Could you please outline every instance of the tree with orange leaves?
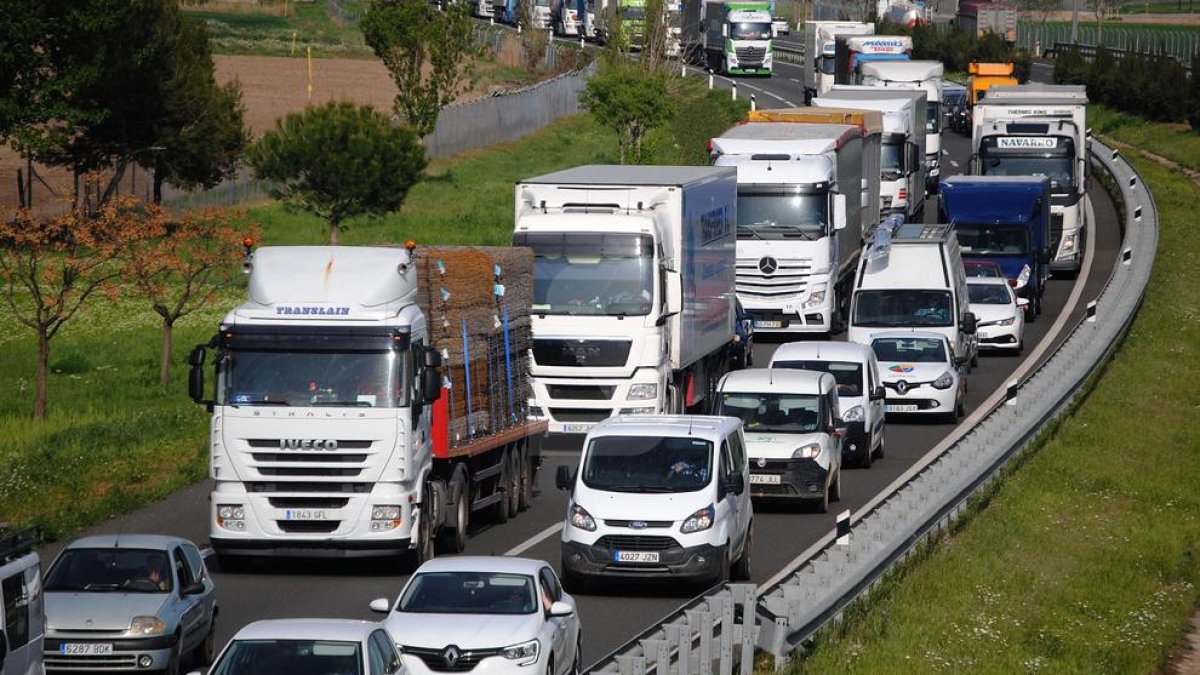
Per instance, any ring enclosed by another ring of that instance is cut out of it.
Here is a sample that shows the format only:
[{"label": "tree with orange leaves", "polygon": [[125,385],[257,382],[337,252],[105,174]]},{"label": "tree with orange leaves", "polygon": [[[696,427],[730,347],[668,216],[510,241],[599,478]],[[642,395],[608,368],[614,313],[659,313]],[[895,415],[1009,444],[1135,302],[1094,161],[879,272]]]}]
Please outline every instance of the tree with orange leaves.
[{"label": "tree with orange leaves", "polygon": [[123,242],[136,233],[144,216],[141,205],[131,198],[121,198],[110,202],[94,214],[87,214],[78,209],[50,219],[42,219],[25,210],[0,220],[0,278],[4,299],[18,321],[35,331],[38,337],[38,352],[33,417],[39,420],[44,418],[46,411],[49,361],[51,342],[62,327],[73,318],[85,303],[99,293],[115,296],[122,267],[120,259]]},{"label": "tree with orange leaves", "polygon": [[235,226],[227,212],[213,211],[174,220],[158,206],[147,205],[147,215],[135,236],[129,237],[123,245],[124,278],[145,297],[161,320],[162,344],[160,363],[160,382],[164,387],[169,385],[174,326],[179,319],[209,304],[221,290],[231,285],[236,277],[237,263],[244,240],[254,241],[255,233],[245,234]]}]

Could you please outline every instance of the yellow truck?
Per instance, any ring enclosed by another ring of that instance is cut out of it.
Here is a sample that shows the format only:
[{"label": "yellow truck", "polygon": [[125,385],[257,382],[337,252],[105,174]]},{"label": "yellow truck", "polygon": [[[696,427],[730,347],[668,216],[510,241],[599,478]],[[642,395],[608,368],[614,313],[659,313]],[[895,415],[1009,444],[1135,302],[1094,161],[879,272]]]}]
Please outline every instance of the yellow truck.
[{"label": "yellow truck", "polygon": [[969,76],[968,83],[968,108],[973,108],[977,102],[985,97],[988,89],[993,86],[1002,85],[1019,85],[1018,81],[1014,76],[1014,63],[970,63],[968,69]]}]

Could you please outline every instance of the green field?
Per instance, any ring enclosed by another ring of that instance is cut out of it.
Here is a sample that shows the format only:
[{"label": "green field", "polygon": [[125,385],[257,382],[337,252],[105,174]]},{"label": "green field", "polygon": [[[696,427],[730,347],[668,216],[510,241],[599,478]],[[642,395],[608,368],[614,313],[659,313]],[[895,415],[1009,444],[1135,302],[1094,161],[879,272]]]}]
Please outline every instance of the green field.
[{"label": "green field", "polygon": [[1151,2],[1147,3],[1133,2],[1114,8],[1113,12],[1122,15],[1139,14],[1175,14],[1180,13],[1184,14],[1200,12],[1200,7],[1196,6],[1193,0],[1188,0],[1184,2]]},{"label": "green field", "polygon": [[[186,3],[182,5],[187,15],[204,22],[208,27],[214,54],[262,55],[283,56],[304,54],[307,47],[312,47],[314,57],[375,58],[356,25],[337,20],[327,7],[325,0],[309,3],[286,3],[288,16],[282,16],[284,3],[279,0],[260,3],[265,6],[257,11],[242,9],[231,3],[204,4]],[[342,7],[351,7],[355,4],[343,0]]]},{"label": "green field", "polygon": [[[1200,188],[1186,177],[1139,156],[1131,158],[1152,190],[1160,211],[1161,237],[1150,289],[1129,335],[1089,397],[1039,450],[987,497],[987,506],[901,573],[818,642],[807,660],[795,664],[792,673],[970,672],[975,673],[1155,673],[1169,659],[1199,595],[1200,547],[1200,427],[1194,421],[1200,398],[1195,383],[1200,374],[1200,307],[1194,261],[1200,253],[1200,232],[1193,224]],[[1111,137],[1132,144],[1141,130],[1109,123]],[[1200,160],[1194,150],[1178,149],[1177,159],[1192,164]],[[1166,138],[1178,131],[1158,125],[1145,125]]]}]

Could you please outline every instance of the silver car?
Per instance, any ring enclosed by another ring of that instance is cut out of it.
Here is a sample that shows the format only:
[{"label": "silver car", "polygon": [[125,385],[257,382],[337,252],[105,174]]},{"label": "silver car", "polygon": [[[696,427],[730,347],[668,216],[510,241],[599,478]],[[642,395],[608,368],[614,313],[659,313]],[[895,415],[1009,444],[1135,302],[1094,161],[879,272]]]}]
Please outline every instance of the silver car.
[{"label": "silver car", "polygon": [[[222,651],[208,675],[298,675],[312,673],[327,675],[393,675],[405,672],[393,638],[380,623],[341,619],[279,619],[254,622],[240,630]],[[191,675],[201,675],[199,670]]]},{"label": "silver car", "polygon": [[201,666],[211,663],[215,648],[215,617],[217,613],[213,585],[198,547],[186,539],[165,536],[124,534],[91,536],[76,540],[61,551],[50,566],[45,579],[46,632],[45,643],[45,666],[48,672],[83,669],[101,671],[161,671],[176,675],[186,656]]}]

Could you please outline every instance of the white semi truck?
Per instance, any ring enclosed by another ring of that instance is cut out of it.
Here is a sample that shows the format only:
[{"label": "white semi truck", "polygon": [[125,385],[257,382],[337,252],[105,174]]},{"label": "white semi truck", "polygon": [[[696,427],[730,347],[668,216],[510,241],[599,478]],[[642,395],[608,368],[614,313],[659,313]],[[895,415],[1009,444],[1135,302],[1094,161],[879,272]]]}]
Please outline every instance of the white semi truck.
[{"label": "white semi truck", "polygon": [[988,90],[987,97],[977,103],[973,117],[971,172],[978,175],[1031,175],[1048,177],[1051,182],[1051,259],[1048,266],[1052,273],[1077,274],[1082,265],[1089,222],[1085,197],[1090,181],[1088,154],[1089,134],[1086,125],[1087,96],[1084,86],[1067,85],[1025,84],[1016,86],[994,86]]},{"label": "white semi truck", "polygon": [[[501,288],[529,289],[533,254],[517,249],[416,249],[412,247],[296,247],[265,247],[247,253],[248,299],[225,316],[215,337],[190,353],[189,395],[211,411],[210,452],[211,499],[210,542],[225,563],[238,556],[298,555],[347,557],[410,554],[418,564],[434,555],[434,538],[440,535],[450,551],[462,551],[471,513],[487,508],[501,522],[528,506],[539,458],[537,442],[546,425],[528,420],[526,411],[528,310],[515,291],[506,296]],[[205,387],[205,364],[208,351],[214,351],[215,386]]]},{"label": "white semi truck", "polygon": [[764,1],[746,0],[692,0],[683,4],[681,20],[681,47],[688,60],[703,64],[708,68],[725,75],[752,75],[771,76],[774,56],[772,45],[773,29],[769,2]]},{"label": "white semi truck", "polygon": [[535,254],[535,282],[532,307],[533,347],[532,352],[533,416],[549,422],[550,443],[576,446],[591,427],[615,414],[679,413],[704,401],[733,362],[735,325],[736,170],[728,167],[582,166],[518,182],[516,190],[514,245],[532,248]]},{"label": "white semi truck", "polygon": [[[712,162],[718,166],[736,166],[738,173],[737,295],[757,331],[792,333],[831,333],[839,330],[848,313],[854,273],[865,233],[878,222],[877,162],[880,130],[877,113],[875,126],[825,123],[839,116],[823,110],[780,111],[779,121],[750,122],[736,126],[711,142]],[[863,185],[875,187],[873,192],[864,195]]]},{"label": "white semi truck", "polygon": [[836,39],[838,35],[872,35],[874,31],[874,23],[835,21],[806,21],[805,26],[805,55],[803,67],[803,84],[806,106],[814,97],[823,95],[831,89],[835,82],[835,69]]},{"label": "white semi truck", "polygon": [[927,179],[926,192],[930,194],[935,193],[940,175],[940,160],[942,145],[942,111],[944,66],[940,61],[889,61],[864,63],[861,67],[862,85],[923,90],[926,94],[926,126],[925,143]]},{"label": "white semi truck", "polygon": [[927,100],[924,91],[901,89],[887,89],[869,86],[836,85],[829,93],[812,101],[815,107],[854,108],[880,111],[883,115],[883,134],[881,148],[880,175],[881,215],[900,213],[914,220],[924,209],[926,187],[925,140]]}]

